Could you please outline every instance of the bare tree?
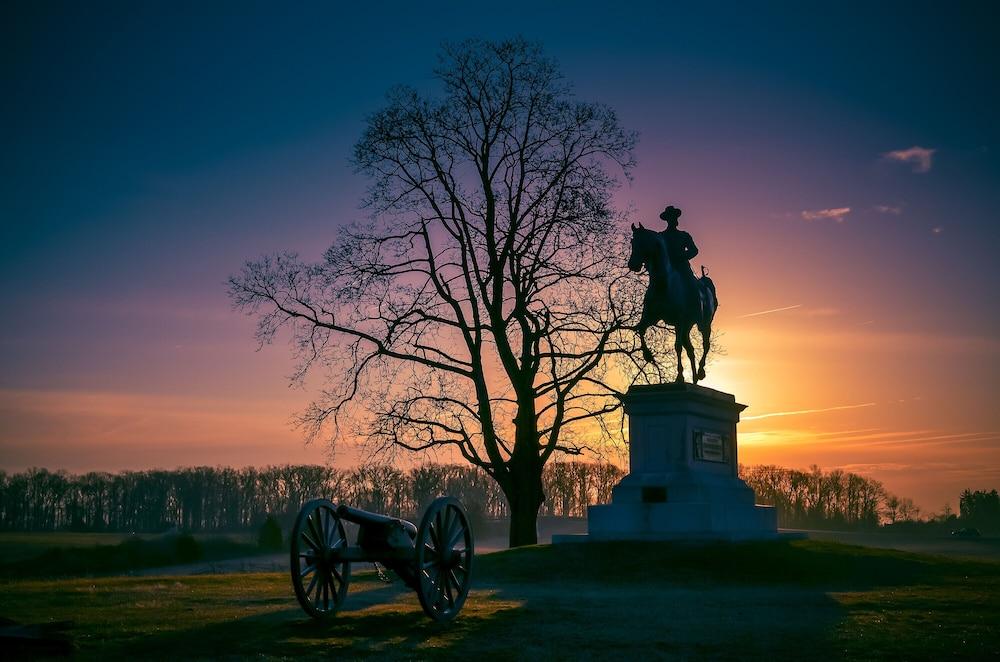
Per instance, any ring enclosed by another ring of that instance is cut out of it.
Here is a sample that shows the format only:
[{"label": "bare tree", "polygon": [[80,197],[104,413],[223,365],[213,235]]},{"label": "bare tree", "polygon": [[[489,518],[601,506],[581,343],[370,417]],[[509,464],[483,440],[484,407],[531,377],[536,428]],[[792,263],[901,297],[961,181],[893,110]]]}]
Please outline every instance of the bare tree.
[{"label": "bare tree", "polygon": [[473,40],[444,47],[436,73],[445,93],[435,100],[403,86],[389,91],[386,107],[370,117],[353,154],[357,170],[369,178],[369,221],[346,228],[318,264],[306,264],[290,253],[250,261],[229,283],[236,306],[259,317],[258,339],[269,343],[281,327],[291,328],[299,362],[298,379],[315,370],[325,371],[325,390],[299,419],[311,439],[328,432],[332,440],[361,437],[372,451],[452,449],[497,481],[510,504],[510,545],[535,544],[537,512],[544,499],[541,470],[554,453],[581,454],[588,441],[616,431],[622,391],[641,371],[633,332],[644,280],[627,274],[627,237],[610,197],[634,164],[635,134],[621,128],[611,108],[576,100],[554,64],[537,46],[518,39],[498,43]]}]

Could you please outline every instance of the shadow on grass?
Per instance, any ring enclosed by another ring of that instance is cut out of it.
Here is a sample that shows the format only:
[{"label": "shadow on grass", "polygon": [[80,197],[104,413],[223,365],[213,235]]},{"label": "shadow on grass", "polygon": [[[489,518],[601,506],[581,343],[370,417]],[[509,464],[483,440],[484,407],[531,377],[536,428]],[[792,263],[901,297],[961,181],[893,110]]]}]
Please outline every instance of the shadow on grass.
[{"label": "shadow on grass", "polygon": [[335,654],[357,657],[511,657],[580,658],[649,653],[721,659],[835,654],[832,633],[845,616],[845,610],[828,591],[862,590],[874,586],[933,583],[959,567],[967,573],[969,564],[931,557],[827,543],[777,541],[739,544],[617,543],[529,547],[478,557],[475,588],[458,620],[448,624],[434,623],[423,614],[415,595],[400,583],[358,590],[349,595],[344,609],[329,623],[314,622],[296,608],[278,609],[281,600],[271,596],[246,601],[247,610],[272,609],[227,621],[206,621],[196,627],[157,634],[100,650],[102,655],[148,657],[282,656],[304,658]]},{"label": "shadow on grass", "polygon": [[[491,599],[484,591],[475,594],[458,621],[444,624],[433,622],[422,612],[414,593],[398,582],[389,585],[352,592],[341,611],[331,620],[323,622],[310,619],[297,607],[259,613],[234,620],[209,622],[198,627],[164,632],[93,651],[101,657],[151,659],[271,656],[307,659],[335,654],[357,657],[434,657],[451,653],[455,643],[464,640],[476,641],[484,625],[492,619],[499,618],[512,606]],[[269,604],[273,599],[251,601],[258,604]],[[295,600],[285,598],[284,605]]]},{"label": "shadow on grass", "polygon": [[498,582],[521,582],[586,581],[619,584],[643,583],[653,581],[677,584],[717,583],[741,585],[787,585],[822,588],[826,590],[859,590],[874,587],[941,581],[950,576],[972,572],[993,575],[998,567],[995,563],[977,562],[829,542],[779,540],[775,541],[732,543],[686,543],[682,542],[588,543],[525,547],[482,557],[478,567],[480,579]]},{"label": "shadow on grass", "polygon": [[[882,626],[884,613],[875,611],[864,637],[854,632],[857,610],[870,611],[865,595],[881,603],[893,598],[912,610],[910,597],[952,590],[956,576],[973,583],[989,577],[995,582],[1000,566],[829,543],[779,541],[741,544],[620,543],[538,546],[478,556],[473,591],[457,621],[441,625],[425,617],[414,594],[399,582],[388,585],[376,584],[371,576],[359,576],[341,612],[328,623],[315,622],[299,611],[289,588],[275,576],[240,575],[241,591],[226,594],[224,577],[192,581],[158,604],[150,591],[137,598],[138,583],[123,579],[112,594],[119,607],[104,603],[112,616],[79,630],[82,658],[199,659],[224,657],[316,658],[334,655],[351,658],[583,659],[648,656],[719,659],[837,657],[846,650],[865,651]],[[907,638],[918,651],[921,637],[935,636],[923,621],[906,621],[882,643],[889,651],[900,647],[892,640]],[[860,601],[846,608],[836,594],[853,591]],[[954,628],[959,634],[967,618],[957,615]],[[142,604],[145,611],[130,619],[129,610]],[[170,623],[171,613],[187,613],[187,618]],[[961,606],[964,593],[947,601]]]}]

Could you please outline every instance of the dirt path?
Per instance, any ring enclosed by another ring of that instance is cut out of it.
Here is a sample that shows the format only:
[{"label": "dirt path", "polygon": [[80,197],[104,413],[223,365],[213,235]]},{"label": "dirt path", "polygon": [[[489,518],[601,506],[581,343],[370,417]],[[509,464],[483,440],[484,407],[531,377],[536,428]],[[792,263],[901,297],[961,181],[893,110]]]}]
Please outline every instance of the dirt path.
[{"label": "dirt path", "polygon": [[[214,561],[204,561],[187,564],[139,569],[123,573],[128,576],[175,576],[244,573],[277,572],[286,572],[290,566],[288,552],[274,553]],[[503,540],[490,539],[476,545],[476,553],[488,553],[507,548]],[[360,572],[373,569],[370,563],[352,563],[353,571]]]}]

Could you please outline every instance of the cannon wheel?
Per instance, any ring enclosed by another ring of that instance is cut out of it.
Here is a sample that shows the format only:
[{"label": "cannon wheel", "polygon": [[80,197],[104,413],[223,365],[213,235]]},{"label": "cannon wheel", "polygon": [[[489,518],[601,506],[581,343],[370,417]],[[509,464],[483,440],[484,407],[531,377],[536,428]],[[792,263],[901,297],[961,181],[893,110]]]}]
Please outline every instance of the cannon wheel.
[{"label": "cannon wheel", "polygon": [[417,593],[422,607],[426,614],[436,621],[447,621],[453,619],[461,609],[469,591],[474,550],[473,533],[465,511],[460,502],[452,497],[438,497],[428,508],[421,521],[416,540],[416,566],[418,577]]},{"label": "cannon wheel", "polygon": [[301,508],[292,531],[290,558],[292,584],[299,603],[310,616],[319,619],[331,617],[341,606],[346,596],[350,577],[350,563],[339,559],[338,552],[348,546],[343,521],[337,516],[335,504],[325,499],[315,499],[307,503]]}]

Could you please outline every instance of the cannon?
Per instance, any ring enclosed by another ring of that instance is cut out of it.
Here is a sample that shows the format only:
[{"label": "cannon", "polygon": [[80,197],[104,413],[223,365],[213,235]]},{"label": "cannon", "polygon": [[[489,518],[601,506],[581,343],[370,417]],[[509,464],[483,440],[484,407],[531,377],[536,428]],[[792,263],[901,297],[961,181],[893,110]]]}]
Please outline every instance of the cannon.
[{"label": "cannon", "polygon": [[[452,620],[462,608],[469,590],[474,550],[473,534],[465,509],[454,497],[438,497],[427,508],[418,527],[409,521],[333,503],[321,498],[307,502],[298,513],[292,532],[290,554],[292,582],[296,597],[305,612],[314,618],[324,620],[332,617],[342,605],[347,595],[352,561],[377,563],[392,571],[410,588],[416,592],[424,612],[435,621]],[[344,521],[359,525],[355,545],[349,545]]]}]

